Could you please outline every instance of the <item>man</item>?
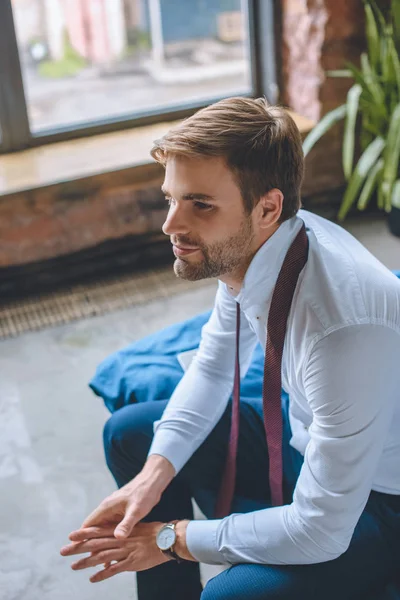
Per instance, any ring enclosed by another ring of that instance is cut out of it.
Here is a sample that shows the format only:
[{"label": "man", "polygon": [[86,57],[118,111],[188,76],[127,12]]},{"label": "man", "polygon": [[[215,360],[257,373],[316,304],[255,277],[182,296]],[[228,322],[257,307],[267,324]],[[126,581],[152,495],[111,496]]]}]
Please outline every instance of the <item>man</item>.
[{"label": "man", "polygon": [[[90,581],[101,581],[123,571],[138,571],[139,600],[172,598],[212,600],[327,599],[381,598],[388,583],[400,567],[400,282],[345,230],[300,208],[300,190],[303,174],[303,156],[299,132],[287,112],[260,99],[232,98],[207,107],[181,123],[153,146],[152,156],[165,166],[164,192],[170,207],[163,231],[170,236],[176,258],[174,268],[177,276],[191,280],[217,276],[219,283],[214,310],[203,330],[199,352],[168,402],[153,402],[126,406],[115,413],[105,426],[104,438],[107,463],[120,489],[104,500],[70,538],[73,543],[61,551],[65,555],[92,553],[72,566],[76,569],[105,565]],[[236,342],[241,346],[237,358],[243,376],[258,340],[267,351],[266,378],[266,429],[271,425],[268,404],[279,379],[290,400],[282,405],[283,423],[265,435],[262,402],[241,402],[238,447],[229,431],[237,426],[229,401],[235,376]],[[198,562],[232,565],[201,589]],[[282,321],[289,278],[293,284],[285,319],[283,356],[276,354],[275,321]],[[232,464],[236,464],[233,505],[226,485]],[[191,497],[195,498],[208,520],[193,520]],[[228,500],[229,516],[216,518],[220,508]],[[270,360],[279,365],[279,373],[270,369]],[[299,265],[295,277],[290,269],[295,262]],[[283,482],[278,472],[283,459]]]}]

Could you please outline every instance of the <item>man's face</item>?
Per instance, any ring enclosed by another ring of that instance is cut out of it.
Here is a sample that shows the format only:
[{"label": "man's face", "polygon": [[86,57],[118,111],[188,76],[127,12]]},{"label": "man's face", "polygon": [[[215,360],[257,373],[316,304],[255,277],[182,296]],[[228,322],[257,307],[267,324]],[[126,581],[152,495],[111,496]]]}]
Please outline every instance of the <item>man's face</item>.
[{"label": "man's face", "polygon": [[177,276],[192,281],[226,275],[243,276],[254,253],[254,236],[251,216],[245,213],[242,196],[233,176],[222,158],[198,158],[172,157],[167,160],[165,178],[162,188],[170,205],[169,213],[163,227],[163,232],[170,236],[176,258],[174,269]]}]

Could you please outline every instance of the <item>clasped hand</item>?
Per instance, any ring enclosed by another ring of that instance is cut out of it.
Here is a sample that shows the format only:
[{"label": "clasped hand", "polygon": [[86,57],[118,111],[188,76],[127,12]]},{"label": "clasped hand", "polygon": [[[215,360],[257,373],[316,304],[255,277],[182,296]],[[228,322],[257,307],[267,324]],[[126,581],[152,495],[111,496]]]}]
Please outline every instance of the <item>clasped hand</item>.
[{"label": "clasped hand", "polygon": [[156,544],[156,536],[163,523],[156,522],[150,523],[139,522],[145,517],[160,500],[160,492],[155,490],[155,486],[150,486],[146,474],[139,474],[134,480],[112,494],[102,502],[96,510],[92,512],[79,529],[68,536],[72,543],[60,550],[62,556],[90,553],[90,556],[79,560],[72,565],[73,570],[79,570],[104,564],[104,569],[98,572],[90,578],[91,583],[102,581],[124,571],[139,571],[151,568],[169,560],[158,548]]},{"label": "clasped hand", "polygon": [[84,528],[70,534],[71,544],[61,549],[61,555],[68,556],[86,553],[90,553],[90,557],[82,558],[71,565],[73,570],[80,570],[104,564],[104,569],[98,572],[90,578],[91,583],[99,582],[125,571],[140,571],[148,569],[168,561],[169,559],[163,555],[156,545],[156,535],[163,523],[155,522],[151,523],[138,523],[134,528],[130,536],[126,538],[119,539],[114,536],[115,526],[101,527],[90,527]]}]

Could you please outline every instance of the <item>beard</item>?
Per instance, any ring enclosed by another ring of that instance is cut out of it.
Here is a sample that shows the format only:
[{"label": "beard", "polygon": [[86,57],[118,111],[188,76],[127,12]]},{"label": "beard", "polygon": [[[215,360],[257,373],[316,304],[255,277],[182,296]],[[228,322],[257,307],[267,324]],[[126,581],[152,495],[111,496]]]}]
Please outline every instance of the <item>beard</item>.
[{"label": "beard", "polygon": [[206,245],[198,241],[191,240],[187,238],[180,237],[175,240],[178,244],[197,247],[201,253],[201,257],[197,262],[188,260],[180,257],[175,259],[174,268],[175,275],[180,278],[191,281],[196,281],[208,278],[217,278],[228,273],[243,276],[248,268],[254,254],[251,249],[254,238],[253,226],[250,217],[246,217],[243,221],[237,233],[223,240]]}]

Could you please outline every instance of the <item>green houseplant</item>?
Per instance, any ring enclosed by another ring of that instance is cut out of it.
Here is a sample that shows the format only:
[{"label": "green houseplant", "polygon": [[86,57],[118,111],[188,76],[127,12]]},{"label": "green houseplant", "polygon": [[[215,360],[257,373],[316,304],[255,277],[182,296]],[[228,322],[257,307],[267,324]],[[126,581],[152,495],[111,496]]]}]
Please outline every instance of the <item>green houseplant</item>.
[{"label": "green houseplant", "polygon": [[[374,0],[363,0],[366,19],[367,51],[361,55],[361,68],[349,64],[347,70],[329,72],[331,76],[353,78],[354,84],[349,90],[345,104],[326,114],[306,138],[303,145],[305,156],[309,152],[316,142],[338,121],[345,119],[342,155],[343,169],[347,182],[347,186],[337,218],[342,221],[356,202],[359,209],[363,211],[373,196],[377,198],[378,207],[388,213],[389,227],[393,233],[400,236],[400,0],[391,0],[390,10],[384,15]],[[360,158],[355,163],[355,148],[359,145],[361,152]]]}]

